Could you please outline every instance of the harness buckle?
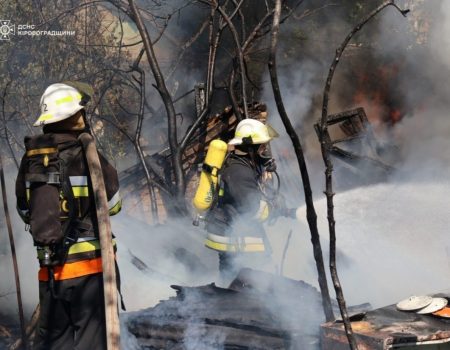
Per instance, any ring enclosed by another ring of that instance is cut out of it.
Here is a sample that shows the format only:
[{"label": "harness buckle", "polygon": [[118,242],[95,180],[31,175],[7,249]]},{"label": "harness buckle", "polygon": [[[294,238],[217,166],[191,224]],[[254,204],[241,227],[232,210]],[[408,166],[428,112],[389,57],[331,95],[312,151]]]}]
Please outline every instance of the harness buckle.
[{"label": "harness buckle", "polygon": [[66,235],[64,238],[63,242],[63,246],[66,247],[68,247],[77,242],[78,238],[76,237],[71,237],[71,235]]},{"label": "harness buckle", "polygon": [[48,176],[47,184],[54,185],[59,185],[61,184],[60,179],[60,173],[58,172],[50,172],[49,171]]}]

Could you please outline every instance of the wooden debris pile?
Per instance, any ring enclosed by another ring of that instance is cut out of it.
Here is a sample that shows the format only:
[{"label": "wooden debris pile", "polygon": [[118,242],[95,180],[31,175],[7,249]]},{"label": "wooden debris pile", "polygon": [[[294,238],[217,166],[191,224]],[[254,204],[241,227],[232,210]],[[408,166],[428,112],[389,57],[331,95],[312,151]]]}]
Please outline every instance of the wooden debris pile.
[{"label": "wooden debris pile", "polygon": [[142,349],[154,350],[159,349],[173,350],[178,349],[257,349],[261,350],[290,349],[319,349],[319,334],[320,324],[324,322],[320,293],[313,287],[304,282],[291,280],[283,277],[244,268],[228,288],[220,288],[213,284],[197,287],[171,286],[177,291],[177,296],[161,302],[153,308],[129,314],[127,325],[129,332],[135,336]]}]

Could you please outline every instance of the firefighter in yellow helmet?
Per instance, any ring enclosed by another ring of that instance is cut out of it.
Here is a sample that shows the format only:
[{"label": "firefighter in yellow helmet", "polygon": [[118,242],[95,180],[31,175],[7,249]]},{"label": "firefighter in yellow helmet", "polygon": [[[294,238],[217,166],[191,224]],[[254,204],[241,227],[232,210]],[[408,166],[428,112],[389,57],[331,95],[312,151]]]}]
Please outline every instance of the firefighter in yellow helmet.
[{"label": "firefighter in yellow helmet", "polygon": [[[36,247],[40,268],[38,275],[39,287],[40,313],[34,345],[34,349],[44,350],[59,349],[106,349],[106,331],[103,292],[101,251],[92,189],[84,153],[78,138],[81,133],[88,131],[85,115],[85,106],[92,93],[90,86],[80,83],[57,83],[49,86],[45,91],[40,101],[41,113],[34,126],[43,126],[43,134],[25,138],[26,153],[23,157],[16,182],[17,209],[24,222],[28,224]],[[121,208],[117,171],[99,154],[108,200],[110,215],[118,213]]]},{"label": "firefighter in yellow helmet", "polygon": [[269,142],[278,135],[274,129],[257,120],[251,119],[244,119],[237,125],[234,138],[228,144],[234,146],[234,150],[230,153],[221,170],[220,185],[218,200],[206,216],[206,223],[207,237],[205,245],[219,253],[219,268],[222,278],[227,281],[234,277],[240,268],[248,266],[249,258],[253,264],[258,260],[257,265],[262,265],[270,261],[271,250],[262,223],[271,217],[273,218],[281,215],[291,216],[292,212],[285,207],[280,205],[280,201],[269,198],[262,189],[263,172],[275,172],[275,161],[271,158]]}]

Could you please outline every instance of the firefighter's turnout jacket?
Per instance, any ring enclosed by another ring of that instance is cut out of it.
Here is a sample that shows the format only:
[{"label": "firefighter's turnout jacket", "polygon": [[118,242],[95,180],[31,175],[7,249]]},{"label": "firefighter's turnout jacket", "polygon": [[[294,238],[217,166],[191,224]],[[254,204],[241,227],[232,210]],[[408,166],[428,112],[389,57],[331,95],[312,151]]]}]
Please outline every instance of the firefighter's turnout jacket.
[{"label": "firefighter's turnout jacket", "polygon": [[270,249],[262,223],[269,217],[269,206],[262,193],[260,184],[262,172],[258,167],[254,167],[247,156],[239,156],[232,153],[227,159],[221,171],[219,198],[216,205],[209,211],[206,221],[207,238],[205,244],[209,248],[221,252],[232,253],[249,252],[261,252],[270,253]]},{"label": "firefighter's turnout jacket", "polygon": [[[77,138],[80,133],[69,132],[67,133],[54,133],[53,137],[56,142],[60,157],[66,161],[61,170],[70,183],[70,188],[73,194],[74,211],[76,218],[73,229],[77,230],[77,241],[70,245],[64,265],[54,267],[54,280],[64,280],[102,272],[101,252],[95,213],[95,206],[92,191],[92,187],[83,149]],[[116,170],[111,166],[103,156],[99,154],[106,189],[110,215],[114,215],[121,210],[121,199],[119,193],[119,184]],[[26,171],[27,153],[22,159],[16,184],[17,209],[24,222],[29,225],[31,207],[30,206],[30,183],[26,178]],[[62,190],[60,196],[60,216],[61,226],[68,218],[69,210],[67,201]],[[48,281],[48,268],[41,267],[39,274],[39,281]],[[37,245],[38,260],[43,260],[43,247]],[[44,198],[36,201],[44,211],[47,204]],[[42,217],[42,225],[53,225],[49,222],[45,223],[51,219]],[[34,152],[47,152],[43,149]]]}]

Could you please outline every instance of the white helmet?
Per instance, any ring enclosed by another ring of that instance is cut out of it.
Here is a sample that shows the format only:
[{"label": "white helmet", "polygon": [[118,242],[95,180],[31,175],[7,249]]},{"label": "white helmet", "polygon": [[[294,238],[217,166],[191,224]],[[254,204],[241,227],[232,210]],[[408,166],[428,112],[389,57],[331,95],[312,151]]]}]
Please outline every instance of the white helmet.
[{"label": "white helmet", "polygon": [[235,132],[234,138],[227,143],[230,145],[240,145],[244,143],[249,144],[262,144],[266,143],[270,141],[274,138],[279,136],[277,132],[273,128],[268,125],[266,125],[259,121],[254,119],[244,119],[238,123]]},{"label": "white helmet", "polygon": [[41,114],[34,124],[34,126],[41,126],[47,124],[55,123],[68,118],[85,107],[81,104],[82,98],[81,93],[75,88],[65,84],[59,83],[48,86],[41,98],[40,102]]}]

